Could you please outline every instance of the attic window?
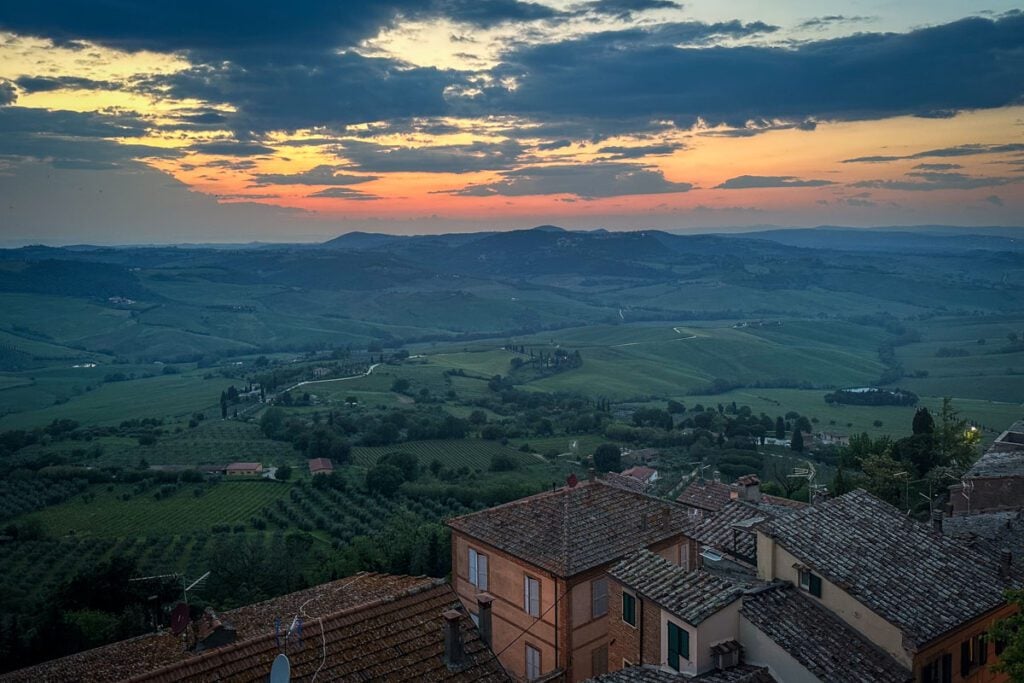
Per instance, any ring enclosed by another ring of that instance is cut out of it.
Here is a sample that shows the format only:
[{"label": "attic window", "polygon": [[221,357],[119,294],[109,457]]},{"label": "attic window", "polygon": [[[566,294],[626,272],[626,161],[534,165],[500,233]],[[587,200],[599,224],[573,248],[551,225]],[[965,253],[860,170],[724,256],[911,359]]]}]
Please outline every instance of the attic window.
[{"label": "attic window", "polygon": [[801,588],[816,597],[821,597],[822,593],[822,583],[821,578],[810,571],[806,569],[799,569],[799,583]]}]

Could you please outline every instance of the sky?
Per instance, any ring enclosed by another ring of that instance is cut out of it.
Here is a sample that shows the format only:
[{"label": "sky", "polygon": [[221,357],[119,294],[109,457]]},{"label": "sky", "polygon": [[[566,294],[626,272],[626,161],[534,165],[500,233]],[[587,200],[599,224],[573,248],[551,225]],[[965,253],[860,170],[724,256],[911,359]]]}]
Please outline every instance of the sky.
[{"label": "sky", "polygon": [[315,241],[355,230],[409,234],[521,228],[550,223],[569,228],[704,230],[757,226],[1020,225],[1024,212],[1024,13],[1020,2],[931,0],[763,1],[743,0],[384,0],[246,1],[14,0],[0,4],[0,245],[24,244]]}]

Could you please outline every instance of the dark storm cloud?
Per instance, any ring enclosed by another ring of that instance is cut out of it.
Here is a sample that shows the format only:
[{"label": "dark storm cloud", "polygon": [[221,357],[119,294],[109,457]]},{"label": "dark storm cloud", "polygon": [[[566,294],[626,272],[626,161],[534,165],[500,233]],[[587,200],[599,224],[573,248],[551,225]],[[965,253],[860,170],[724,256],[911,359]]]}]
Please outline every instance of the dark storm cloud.
[{"label": "dark storm cloud", "polygon": [[617,160],[642,158],[648,156],[660,156],[669,155],[685,146],[680,143],[664,143],[642,146],[636,146],[632,147],[624,146],[608,146],[599,148],[597,153],[613,155],[610,157]]},{"label": "dark storm cloud", "polygon": [[366,193],[346,187],[331,187],[307,195],[307,197],[316,198],[338,198],[352,200],[366,201],[379,200],[378,196]]},{"label": "dark storm cloud", "polygon": [[798,24],[796,28],[805,29],[822,30],[833,25],[865,22],[872,21],[873,17],[861,16],[829,15],[808,19]]},{"label": "dark storm cloud", "polygon": [[805,180],[790,176],[765,176],[741,175],[727,180],[714,188],[717,189],[742,189],[765,188],[819,187],[836,184],[831,180],[811,179]]},{"label": "dark storm cloud", "polygon": [[477,171],[506,169],[513,167],[521,157],[523,149],[518,142],[511,140],[498,143],[476,142],[466,144],[411,147],[405,147],[350,140],[342,142],[339,154],[349,161],[353,168],[363,171],[384,173],[389,172],[466,173]]},{"label": "dark storm cloud", "polygon": [[682,9],[683,5],[671,0],[594,0],[573,6],[572,10],[577,13],[591,13],[609,16],[622,20],[631,20],[635,14],[656,10],[663,10]]},{"label": "dark storm cloud", "polygon": [[513,0],[375,0],[368,2],[317,0],[283,3],[272,0],[209,2],[205,0],[179,0],[175,2],[126,2],[122,0],[57,0],[50,2],[8,2],[0,5],[0,28],[17,33],[50,38],[62,44],[85,40],[129,51],[148,50],[163,52],[183,51],[213,55],[230,55],[233,62],[262,61],[269,52],[283,56],[352,46],[377,33],[403,15],[419,18],[446,17],[459,22],[487,28],[504,22],[553,18],[560,13],[544,5]]},{"label": "dark storm cloud", "polygon": [[64,89],[81,89],[85,90],[108,89],[114,89],[120,86],[111,82],[78,77],[48,77],[38,76],[34,77],[24,76],[16,79],[16,83],[21,90],[27,93],[46,92]]},{"label": "dark storm cloud", "polygon": [[16,89],[12,83],[8,81],[0,81],[0,106],[4,106],[12,104],[17,100],[18,94]]},{"label": "dark storm cloud", "polygon": [[909,180],[869,180],[853,183],[852,187],[910,191],[967,190],[988,187],[995,187],[1022,181],[1018,178],[1002,177],[988,177],[970,176],[962,173],[950,172],[935,172],[923,171],[904,174]]},{"label": "dark storm cloud", "polygon": [[572,141],[565,139],[544,142],[537,145],[537,149],[541,151],[551,151],[565,148],[571,146]]},{"label": "dark storm cloud", "polygon": [[[681,28],[660,28],[645,35],[644,30],[600,33],[552,44],[519,47],[507,53],[494,75],[515,80],[515,89],[492,86],[478,101],[483,110],[547,119],[563,117],[607,118],[644,117],[671,120],[688,127],[699,119],[741,127],[750,119],[804,120],[808,118],[848,120],[1003,106],[1020,102],[1024,91],[1024,15],[1012,15],[996,20],[972,18],[902,34],[861,34],[782,48],[749,46],[690,49],[662,43],[665,35],[686,33]],[[698,41],[702,32],[709,41],[720,26],[691,27]]]},{"label": "dark storm cloud", "polygon": [[202,154],[246,157],[270,154],[274,152],[273,148],[254,142],[225,140],[199,143],[189,146],[189,151]]},{"label": "dark storm cloud", "polygon": [[320,165],[304,172],[293,174],[259,174],[254,176],[254,185],[311,185],[344,186],[364,183],[378,179],[378,176],[366,175],[355,175],[339,173],[340,166]]},{"label": "dark storm cloud", "polygon": [[945,148],[934,149],[908,155],[884,156],[866,156],[843,160],[843,163],[884,163],[893,161],[921,159],[932,157],[955,157],[994,154],[1024,152],[1024,143],[1007,143],[1005,144],[967,144]]},{"label": "dark storm cloud", "polygon": [[70,137],[139,137],[146,133],[147,125],[143,120],[133,114],[103,114],[62,110],[49,110],[36,108],[8,106],[0,109],[0,135],[15,133],[42,133],[57,134]]},{"label": "dark storm cloud", "polygon": [[689,183],[668,181],[660,170],[636,164],[608,162],[596,162],[588,164],[573,164],[523,168],[503,172],[501,180],[491,183],[467,186],[447,193],[462,196],[512,196],[569,194],[585,199],[591,199],[630,195],[688,192],[693,186]]},{"label": "dark storm cloud", "polygon": [[289,60],[246,64],[222,63],[214,65],[201,64],[171,75],[152,77],[140,85],[142,89],[182,99],[190,98],[233,105],[239,112],[229,116],[228,127],[237,131],[293,130],[317,126],[341,127],[350,124],[399,118],[442,116],[451,112],[443,91],[458,80],[457,73],[431,68],[411,68],[395,60],[366,57],[352,53],[341,54],[326,53],[313,55],[295,55]]}]

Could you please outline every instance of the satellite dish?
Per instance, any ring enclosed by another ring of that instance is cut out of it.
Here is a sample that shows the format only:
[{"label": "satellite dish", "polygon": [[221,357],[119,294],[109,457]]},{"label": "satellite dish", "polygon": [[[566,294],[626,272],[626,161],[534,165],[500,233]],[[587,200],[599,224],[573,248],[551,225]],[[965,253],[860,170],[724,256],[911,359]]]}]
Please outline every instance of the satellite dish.
[{"label": "satellite dish", "polygon": [[288,657],[284,654],[279,654],[274,660],[270,674],[269,683],[289,683],[290,679],[290,663]]},{"label": "satellite dish", "polygon": [[171,630],[174,635],[179,635],[185,630],[190,620],[190,611],[188,605],[184,603],[178,603],[171,613]]}]

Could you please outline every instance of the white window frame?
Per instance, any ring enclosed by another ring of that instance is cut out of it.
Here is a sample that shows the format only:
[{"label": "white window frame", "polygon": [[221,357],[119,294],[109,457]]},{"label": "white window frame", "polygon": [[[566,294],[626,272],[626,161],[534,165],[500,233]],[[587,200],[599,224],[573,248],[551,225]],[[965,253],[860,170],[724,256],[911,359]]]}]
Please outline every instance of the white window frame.
[{"label": "white window frame", "polygon": [[474,548],[470,547],[468,550],[468,576],[469,582],[481,591],[488,591],[488,556],[478,551]]},{"label": "white window frame", "polygon": [[540,618],[540,598],[541,586],[539,580],[528,575],[524,575],[524,600],[523,607],[525,612],[531,616]]}]

